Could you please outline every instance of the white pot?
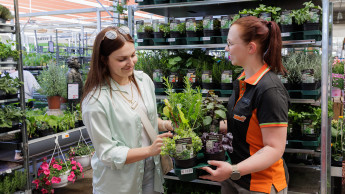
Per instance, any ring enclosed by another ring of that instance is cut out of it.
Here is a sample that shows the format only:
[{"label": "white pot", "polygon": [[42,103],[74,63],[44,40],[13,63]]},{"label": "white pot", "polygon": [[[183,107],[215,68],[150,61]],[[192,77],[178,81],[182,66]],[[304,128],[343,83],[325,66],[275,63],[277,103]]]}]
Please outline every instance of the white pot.
[{"label": "white pot", "polygon": [[83,156],[75,156],[75,161],[80,163],[83,168],[86,167],[90,166],[91,164],[91,155],[85,155]]},{"label": "white pot", "polygon": [[61,178],[61,182],[59,183],[53,183],[52,186],[54,188],[59,188],[67,186],[68,182],[68,178],[70,171],[69,169],[68,171],[67,171],[63,174],[58,177]]}]

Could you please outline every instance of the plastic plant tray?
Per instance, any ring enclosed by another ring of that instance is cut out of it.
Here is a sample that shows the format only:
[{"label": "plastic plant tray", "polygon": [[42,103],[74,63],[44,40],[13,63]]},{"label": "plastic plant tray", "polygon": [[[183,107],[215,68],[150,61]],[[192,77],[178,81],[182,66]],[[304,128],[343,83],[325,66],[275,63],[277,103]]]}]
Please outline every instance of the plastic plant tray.
[{"label": "plastic plant tray", "polygon": [[231,96],[231,95],[233,92],[233,90],[219,90],[221,98],[222,97],[227,97]]},{"label": "plastic plant tray", "polygon": [[186,38],[184,37],[182,38],[167,38],[166,42],[167,42],[171,45],[186,45]]},{"label": "plastic plant tray", "polygon": [[[198,153],[197,157],[198,163],[199,164],[191,168],[184,169],[178,168],[177,168],[174,163],[174,171],[176,176],[182,181],[192,181],[198,178],[199,176],[207,174],[206,173],[204,170],[200,169],[201,167],[212,166],[205,161],[203,153]],[[226,161],[224,162],[227,162],[231,164],[231,160],[227,152],[226,153]]]},{"label": "plastic plant tray", "polygon": [[200,41],[200,37],[186,37],[187,44],[190,45],[197,44],[201,44],[204,42]]},{"label": "plastic plant tray", "polygon": [[152,39],[154,43],[154,45],[165,45],[169,44],[167,43],[165,38],[154,38]]},{"label": "plastic plant tray", "polygon": [[299,149],[297,148],[311,149],[315,149],[319,147],[320,143],[320,139],[319,137],[317,141],[311,141],[295,140],[288,140],[287,143],[286,147],[290,148],[294,148]]},{"label": "plastic plant tray", "polygon": [[213,44],[222,43],[222,36],[212,36],[208,37],[200,37],[200,41],[203,41],[204,44]]}]

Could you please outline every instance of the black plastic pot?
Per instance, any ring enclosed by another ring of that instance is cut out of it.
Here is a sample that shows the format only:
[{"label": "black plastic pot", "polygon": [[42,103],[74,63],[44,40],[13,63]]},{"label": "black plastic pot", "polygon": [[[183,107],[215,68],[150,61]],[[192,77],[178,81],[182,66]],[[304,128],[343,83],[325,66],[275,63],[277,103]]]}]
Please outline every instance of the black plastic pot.
[{"label": "black plastic pot", "polygon": [[218,88],[216,83],[202,83],[202,88],[205,89],[215,89],[219,88],[219,86]]},{"label": "black plastic pot", "polygon": [[174,31],[171,31],[170,34],[170,38],[180,38],[181,37],[181,33],[177,31],[178,32]]},{"label": "black plastic pot", "polygon": [[191,31],[186,31],[186,37],[198,37],[197,32]]},{"label": "black plastic pot", "polygon": [[0,100],[6,99],[6,92],[4,90],[0,90]]},{"label": "black plastic pot", "polygon": [[291,86],[289,83],[285,83],[283,84],[286,89],[286,90],[290,90]]},{"label": "black plastic pot", "polygon": [[83,120],[78,120],[79,126],[80,127],[85,126],[83,122]]},{"label": "black plastic pot", "polygon": [[11,94],[8,93],[6,96],[6,99],[13,99],[18,98],[18,94],[17,93]]},{"label": "black plastic pot", "polygon": [[48,128],[50,129],[42,130],[37,130],[38,132],[39,137],[44,137],[45,136],[52,135],[54,132],[52,128]]},{"label": "black plastic pot", "polygon": [[306,141],[317,141],[318,140],[318,136],[320,135],[317,134],[304,134],[302,137],[303,140]]},{"label": "black plastic pot", "polygon": [[160,4],[169,3],[169,0],[153,0],[154,4]]},{"label": "black plastic pot", "polygon": [[302,83],[301,85],[301,89],[304,90],[315,90],[319,88],[320,86],[321,88],[321,82],[319,81],[314,82],[316,83]]},{"label": "black plastic pot", "polygon": [[153,34],[148,32],[138,32],[137,35],[138,35],[138,39],[140,39],[153,38]]},{"label": "black plastic pot", "polygon": [[296,31],[295,26],[296,25],[281,25],[281,31],[282,33],[287,32],[292,32]]},{"label": "black plastic pot", "polygon": [[190,168],[196,166],[197,162],[197,157],[195,157],[190,159],[184,160],[180,160],[175,158],[175,166],[178,168],[183,168],[181,169]]},{"label": "black plastic pot", "polygon": [[215,36],[215,31],[213,30],[205,30],[203,31],[204,33],[204,37],[208,37]]},{"label": "black plastic pot", "polygon": [[223,149],[223,151],[216,153],[213,154],[209,153],[204,152],[206,153],[204,153],[206,160],[214,160],[221,161],[225,161],[226,157],[225,159],[225,152]]},{"label": "black plastic pot", "polygon": [[153,32],[154,39],[155,38],[164,38],[164,32]]},{"label": "black plastic pot", "polygon": [[181,0],[170,0],[170,3],[177,3],[181,2]]},{"label": "black plastic pot", "polygon": [[220,32],[221,32],[221,36],[228,36],[229,29],[221,29]]},{"label": "black plastic pot", "polygon": [[81,127],[79,125],[79,121],[75,121],[75,128]]},{"label": "black plastic pot", "polygon": [[224,90],[232,90],[233,88],[233,83],[221,83],[221,89]]},{"label": "black plastic pot", "polygon": [[155,88],[165,88],[165,84],[164,86],[163,82],[154,82]]},{"label": "black plastic pot", "polygon": [[320,30],[320,23],[304,23],[303,26],[304,31],[316,30]]}]

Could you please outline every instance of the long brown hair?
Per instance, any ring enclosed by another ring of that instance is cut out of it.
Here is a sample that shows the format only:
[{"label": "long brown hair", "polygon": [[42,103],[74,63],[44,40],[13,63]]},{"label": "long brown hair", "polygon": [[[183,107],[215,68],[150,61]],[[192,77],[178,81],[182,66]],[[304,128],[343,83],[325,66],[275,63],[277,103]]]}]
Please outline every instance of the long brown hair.
[{"label": "long brown hair", "polygon": [[[90,92],[94,91],[93,96],[97,90],[105,84],[109,86],[110,90],[112,90],[110,82],[111,82],[111,76],[108,64],[108,58],[111,53],[123,47],[126,42],[130,42],[134,44],[133,38],[128,34],[121,34],[118,27],[107,27],[100,32],[96,37],[93,47],[93,51],[90,64],[90,69],[83,91],[81,102],[82,103],[83,101]],[[105,32],[112,30],[116,32],[118,37],[113,40],[109,39],[105,36]],[[135,79],[134,78],[134,73],[130,77],[130,78],[138,88],[139,88]]]},{"label": "long brown hair", "polygon": [[244,17],[239,19],[232,24],[241,26],[242,31],[240,34],[241,39],[247,43],[254,41],[259,43],[259,51],[264,60],[271,68],[275,73],[285,74],[286,70],[282,63],[281,55],[282,43],[281,36],[281,32],[277,24],[273,21],[266,21],[262,19],[252,16]]}]

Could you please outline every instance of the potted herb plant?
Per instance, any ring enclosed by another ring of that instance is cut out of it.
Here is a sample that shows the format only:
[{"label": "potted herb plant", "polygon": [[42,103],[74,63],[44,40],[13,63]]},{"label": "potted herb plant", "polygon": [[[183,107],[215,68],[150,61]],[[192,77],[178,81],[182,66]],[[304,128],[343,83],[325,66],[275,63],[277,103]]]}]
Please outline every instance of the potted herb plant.
[{"label": "potted herb plant", "polygon": [[240,18],[254,15],[254,11],[251,9],[244,9],[239,11]]},{"label": "potted herb plant", "polygon": [[166,78],[165,81],[167,88],[168,99],[165,99],[165,106],[163,110],[164,115],[169,118],[172,122],[175,129],[175,134],[173,138],[164,138],[163,143],[161,155],[168,155],[175,158],[175,163],[176,167],[181,168],[188,168],[192,167],[196,165],[196,154],[201,150],[202,146],[201,140],[194,131],[200,123],[198,122],[201,118],[202,99],[202,95],[199,88],[196,90],[192,89],[191,85],[188,79],[185,77],[184,82],[186,86],[183,93],[173,93],[172,86]]},{"label": "potted herb plant", "polygon": [[257,17],[261,18],[267,21],[276,21],[278,17],[279,19],[279,14],[281,9],[280,7],[276,7],[268,6],[269,7],[265,6],[267,5],[261,4],[254,10],[253,11],[253,15]]},{"label": "potted herb plant", "polygon": [[14,194],[18,193],[15,191],[21,191],[25,190],[26,182],[26,171],[23,172],[19,170],[16,170],[15,172],[3,174],[0,178],[0,193],[7,194],[14,193]]},{"label": "potted herb plant", "polygon": [[14,18],[9,9],[6,7],[2,5],[0,5],[0,23],[6,23],[6,21],[9,21]]},{"label": "potted herb plant", "polygon": [[49,109],[60,109],[60,98],[63,94],[65,91],[67,87],[66,77],[64,73],[63,68],[55,64],[51,63],[46,70],[45,68],[38,77],[38,81],[41,87],[42,88],[38,91],[41,93],[47,96],[48,100],[48,105]]},{"label": "potted herb plant", "polygon": [[295,25],[293,25],[293,15],[291,10],[284,10],[286,11],[282,11],[280,16],[280,20],[279,22],[281,27],[281,31],[282,33],[289,32],[293,32],[297,29],[295,29]]},{"label": "potted herb plant", "polygon": [[197,24],[195,18],[187,18],[186,21],[186,36],[189,37],[197,37]]},{"label": "potted herb plant", "polygon": [[341,96],[341,91],[344,90],[344,61],[338,59],[336,60],[335,60],[332,66],[332,97]]},{"label": "potted herb plant", "polygon": [[305,21],[303,25],[303,27],[305,31],[312,30],[319,30],[320,28],[320,20],[322,12],[322,8],[313,4],[312,1],[308,1],[310,2],[306,2],[302,4],[305,5],[304,10],[306,13],[305,17]]},{"label": "potted herb plant", "polygon": [[4,75],[6,76],[0,77],[0,100],[5,99],[11,99],[18,98],[17,94],[18,92],[19,87],[24,83],[20,81],[19,78],[11,78],[8,73]]},{"label": "potted herb plant", "polygon": [[15,43],[13,42],[7,41],[7,44],[0,42],[0,57],[2,61],[13,62],[13,61],[17,61],[19,57],[19,51],[15,50],[17,49],[13,49],[11,48],[15,46]]},{"label": "potted herb plant", "polygon": [[229,31],[229,29],[231,25],[231,21],[232,17],[230,16],[222,16],[221,19],[221,36],[227,36]]},{"label": "potted herb plant", "polygon": [[92,147],[91,148],[87,145],[84,143],[78,142],[78,145],[74,147],[70,147],[69,153],[69,157],[72,158],[74,158],[75,161],[80,163],[83,168],[90,166],[91,162],[91,158],[94,151]]}]

